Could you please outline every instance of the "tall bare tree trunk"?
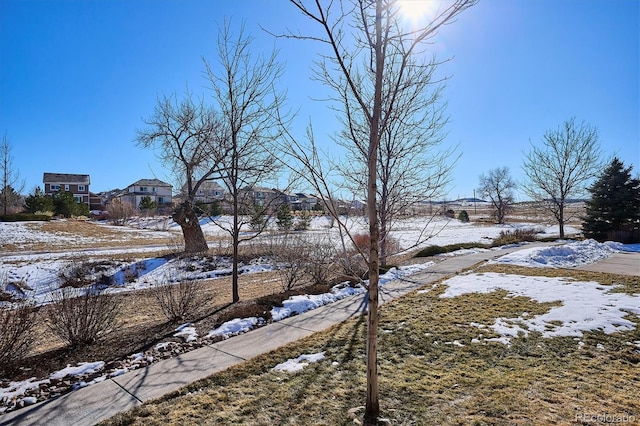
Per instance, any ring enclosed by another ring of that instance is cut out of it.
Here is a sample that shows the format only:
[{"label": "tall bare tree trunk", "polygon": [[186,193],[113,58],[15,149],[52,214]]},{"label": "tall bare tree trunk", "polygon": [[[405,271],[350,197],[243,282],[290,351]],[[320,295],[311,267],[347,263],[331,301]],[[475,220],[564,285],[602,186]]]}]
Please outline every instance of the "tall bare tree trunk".
[{"label": "tall bare tree trunk", "polygon": [[187,253],[195,253],[207,251],[208,247],[207,243],[199,223],[199,219],[193,208],[191,201],[185,201],[178,206],[172,216],[174,221],[181,226],[183,233],[185,245],[184,251]]},{"label": "tall bare tree trunk", "polygon": [[232,240],[233,249],[232,268],[232,302],[235,303],[240,300],[239,293],[239,286],[238,282],[239,278],[239,269],[238,271],[239,257],[240,231],[238,197],[238,192],[236,188],[233,198],[233,217]]},{"label": "tall bare tree trunk", "polygon": [[364,420],[365,425],[375,425],[380,412],[377,356],[378,302],[379,267],[379,233],[377,205],[377,155],[380,138],[380,123],[382,103],[382,91],[384,58],[382,52],[382,0],[376,0],[375,32],[375,86],[373,112],[370,125],[368,160],[367,208],[369,223],[370,242],[369,265],[368,315],[367,344],[367,393]]}]

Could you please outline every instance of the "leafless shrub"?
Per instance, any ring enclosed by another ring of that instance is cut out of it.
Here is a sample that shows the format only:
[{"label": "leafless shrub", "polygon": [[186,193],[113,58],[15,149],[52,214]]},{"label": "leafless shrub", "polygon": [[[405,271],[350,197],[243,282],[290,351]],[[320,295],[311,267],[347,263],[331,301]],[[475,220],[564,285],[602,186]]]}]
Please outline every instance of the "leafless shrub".
[{"label": "leafless shrub", "polygon": [[307,278],[307,274],[308,266],[310,261],[308,245],[301,239],[293,237],[287,234],[272,240],[271,256],[277,265],[277,269],[282,283],[283,290],[290,290],[302,282]]},{"label": "leafless shrub", "polygon": [[77,262],[79,263],[74,263],[63,269],[57,274],[60,281],[60,287],[72,287],[76,288],[85,287],[97,283],[103,286],[109,286],[112,282],[111,276],[107,273],[112,264],[105,262]]},{"label": "leafless shrub", "polygon": [[151,294],[167,319],[172,322],[176,322],[194,318],[200,311],[208,300],[204,293],[204,281],[197,279],[187,279],[183,277],[176,280],[172,278],[168,273],[162,280],[151,288]]},{"label": "leafless shrub", "polygon": [[136,208],[131,203],[115,198],[109,203],[108,207],[109,217],[111,221],[114,225],[124,225],[130,218],[136,214]]},{"label": "leafless shrub", "polygon": [[51,292],[50,303],[46,310],[47,324],[52,332],[72,347],[86,345],[96,342],[113,329],[118,324],[118,314],[120,310],[120,303],[118,298],[107,294],[96,285],[78,288],[68,287],[62,287]]},{"label": "leafless shrub", "polygon": [[324,284],[330,281],[331,277],[336,274],[336,250],[333,244],[326,238],[310,242],[308,256],[309,254],[309,261],[306,266],[306,272],[314,284]]},{"label": "leafless shrub", "polygon": [[0,308],[0,372],[7,368],[11,367],[14,363],[21,359],[27,354],[35,340],[34,326],[37,322],[36,320],[37,308],[31,304],[26,302],[19,302],[10,304],[3,304]]},{"label": "leafless shrub", "polygon": [[531,228],[525,228],[523,229],[518,229],[505,231],[501,231],[498,237],[493,240],[493,246],[500,246],[508,244],[515,244],[527,241],[531,242],[536,240],[536,234],[539,232],[535,229]]}]

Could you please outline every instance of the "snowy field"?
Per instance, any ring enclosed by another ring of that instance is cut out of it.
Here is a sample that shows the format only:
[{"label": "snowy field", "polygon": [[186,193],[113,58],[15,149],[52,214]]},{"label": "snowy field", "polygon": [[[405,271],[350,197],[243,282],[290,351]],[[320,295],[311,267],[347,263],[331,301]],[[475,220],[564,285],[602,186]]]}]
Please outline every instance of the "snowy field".
[{"label": "snowy field", "polygon": [[[561,306],[551,308],[546,314],[534,316],[523,313],[518,318],[496,318],[494,324],[470,324],[478,328],[478,338],[468,342],[451,342],[456,345],[498,343],[508,344],[520,334],[539,331],[546,337],[573,336],[580,342],[583,332],[598,329],[608,333],[635,328],[635,324],[625,317],[629,312],[640,316],[640,296],[611,292],[615,286],[604,286],[596,282],[581,282],[559,278],[533,277],[491,273],[480,274],[470,273],[454,277],[444,282],[448,289],[440,296],[452,298],[471,292],[487,293],[500,289],[506,290],[510,296],[525,296],[540,302],[560,302]],[[581,242],[559,241],[557,246],[545,248],[528,248],[525,244],[520,251],[497,258],[496,263],[540,267],[557,267],[568,268],[598,261],[618,251],[640,251],[640,245],[601,244],[591,240]],[[25,296],[41,302],[46,300],[47,291],[55,284],[59,270],[72,262],[78,253],[68,253],[15,255],[0,257],[2,271],[11,281],[19,280],[26,284]],[[37,402],[28,395],[29,390],[63,377],[77,377],[100,373],[88,383],[80,379],[73,388],[80,388],[126,372],[128,370],[103,371],[104,361],[92,361],[66,368],[40,380],[32,379],[21,382],[13,382],[0,389],[0,399],[18,400],[27,405]],[[434,244],[443,245],[466,242],[489,242],[503,230],[535,227],[526,223],[502,226],[477,226],[452,220],[439,220],[430,224],[426,232],[435,236],[421,245]],[[271,313],[274,322],[365,291],[363,286],[336,285],[329,293],[317,295],[299,295],[284,301],[283,307],[274,307]],[[224,324],[199,337],[193,324],[184,324],[175,330],[175,335],[187,342],[200,339],[221,338],[226,339],[265,324],[265,318],[237,318]],[[143,288],[169,272],[180,268],[165,259],[145,258],[143,249],[125,251],[140,256],[135,265],[144,271],[134,282],[121,281],[118,291]],[[418,221],[403,222],[393,235],[405,247],[412,246],[425,232],[424,226]],[[297,371],[312,362],[317,362],[324,356],[320,354],[304,354],[275,367],[278,372]],[[434,263],[426,262],[422,264],[392,270],[381,276],[380,285],[384,286],[388,282],[429,268]],[[317,218],[305,236],[321,235],[336,238],[337,230],[328,227],[328,222]],[[2,224],[2,237],[24,235],[20,224]],[[219,269],[204,271],[197,268],[193,273],[213,278],[228,273],[228,265],[222,265]],[[267,263],[245,265],[246,272],[267,270],[273,267]],[[487,328],[498,334],[498,338],[482,339],[483,332]],[[557,228],[535,226],[544,235],[552,235]],[[146,357],[143,353],[130,355],[133,370],[137,361]],[[366,231],[365,223],[353,222],[350,229]],[[218,226],[206,224],[207,235],[211,235]],[[122,254],[124,250],[114,250],[107,253],[116,256]],[[132,264],[119,265],[120,271],[131,268]],[[81,255],[91,257],[91,252],[84,251]],[[629,343],[640,348],[640,342]]]},{"label": "snowy field", "polygon": [[[57,251],[48,253],[0,254],[0,283],[6,286],[8,290],[40,304],[49,301],[51,292],[59,286],[59,273],[80,260],[89,262],[93,259],[113,259],[110,265],[104,264],[104,273],[110,275],[117,286],[111,290],[120,292],[146,288],[160,281],[180,274],[180,278],[214,278],[228,275],[231,267],[228,260],[221,259],[215,269],[197,268],[197,261],[191,260],[191,268],[186,268],[183,261],[145,256],[145,253],[156,252],[161,248],[157,246],[105,249],[109,245],[102,241],[97,241],[94,250]],[[390,236],[397,241],[401,249],[407,251],[430,245],[447,245],[457,243],[475,242],[488,244],[503,231],[525,228],[533,228],[543,237],[558,235],[558,227],[527,223],[519,223],[503,225],[477,225],[444,218],[419,218],[397,222]],[[47,242],[56,247],[64,246],[73,238],[67,235],[39,232],[21,223],[0,223],[0,244],[9,242],[17,246],[35,242]],[[337,225],[326,217],[314,217],[307,231],[293,232],[293,237],[313,241],[325,241],[335,246],[340,247],[340,235]],[[179,232],[179,227],[173,223],[158,219],[167,230],[158,232],[159,225],[153,221],[134,224],[135,228],[121,227],[109,227],[110,232],[120,232],[123,238],[141,238],[141,226],[147,226],[150,239]],[[211,239],[228,236],[227,230],[231,221],[231,217],[221,217],[215,222],[202,220],[204,234]],[[357,217],[346,221],[351,234],[364,234],[368,233],[368,226],[363,218]],[[244,273],[272,270],[273,265],[259,262],[241,266]],[[263,242],[275,237],[281,238],[277,232],[267,232],[252,243]],[[568,227],[565,232],[569,235],[578,233],[576,229]],[[127,256],[127,261],[116,260]],[[245,233],[250,234],[250,230],[246,228]]]}]

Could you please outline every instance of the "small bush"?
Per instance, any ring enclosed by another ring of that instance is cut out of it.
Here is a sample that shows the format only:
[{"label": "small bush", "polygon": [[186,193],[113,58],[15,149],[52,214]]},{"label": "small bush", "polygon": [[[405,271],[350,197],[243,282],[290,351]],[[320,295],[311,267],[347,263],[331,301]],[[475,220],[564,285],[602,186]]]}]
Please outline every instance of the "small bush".
[{"label": "small bush", "polygon": [[151,288],[151,293],[157,304],[161,309],[165,317],[171,322],[177,322],[195,318],[208,300],[203,292],[204,286],[203,281],[195,279],[196,280],[179,279],[176,281],[167,275],[162,281]]},{"label": "small bush", "polygon": [[117,325],[120,306],[119,300],[115,297],[108,295],[102,290],[96,286],[83,287],[85,288],[62,287],[51,292],[50,304],[46,310],[48,322],[47,324],[51,331],[70,346],[75,347],[86,345],[96,342],[109,332]]},{"label": "small bush", "polygon": [[458,215],[458,220],[465,223],[469,222],[469,216],[467,211],[466,210],[462,210]]},{"label": "small bush", "polygon": [[25,356],[31,348],[35,340],[34,327],[37,322],[36,320],[37,308],[30,304],[25,302],[20,302],[12,304],[6,304],[0,307],[0,373],[11,367]]},{"label": "small bush", "polygon": [[271,249],[272,257],[276,264],[277,270],[280,276],[283,290],[287,291],[302,283],[307,276],[308,264],[310,263],[309,248],[304,240],[285,237],[275,240]]},{"label": "small bush", "polygon": [[51,221],[51,215],[45,214],[20,213],[19,213],[14,214],[0,215],[0,221],[5,222],[33,221]]},{"label": "small bush", "polygon": [[414,257],[427,257],[445,253],[447,253],[462,249],[482,248],[486,249],[490,247],[484,244],[478,243],[461,243],[459,244],[453,244],[445,246],[441,246],[435,245],[426,247],[418,252]]},{"label": "small bush", "polygon": [[306,266],[306,272],[310,277],[313,284],[320,285],[328,283],[335,274],[336,251],[334,246],[328,238],[310,243],[309,257],[309,261]]},{"label": "small bush", "polygon": [[500,235],[495,239],[493,241],[492,245],[497,247],[509,244],[515,244],[527,241],[537,241],[535,236],[537,232],[534,228],[527,228],[525,229],[518,229],[506,231],[501,231]]},{"label": "small bush", "polygon": [[352,241],[356,249],[357,249],[365,254],[369,252],[370,248],[370,235],[368,234],[356,234],[352,236]]}]

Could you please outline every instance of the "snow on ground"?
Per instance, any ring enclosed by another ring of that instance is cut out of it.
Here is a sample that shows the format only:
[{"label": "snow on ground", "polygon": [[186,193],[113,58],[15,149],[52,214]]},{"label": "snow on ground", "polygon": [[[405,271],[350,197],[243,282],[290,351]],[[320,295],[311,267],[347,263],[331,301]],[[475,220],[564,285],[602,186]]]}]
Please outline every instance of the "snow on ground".
[{"label": "snow on ground", "polygon": [[85,363],[81,363],[74,367],[69,365],[65,368],[51,375],[49,379],[61,379],[67,376],[77,376],[85,374],[90,374],[97,371],[101,370],[104,366],[105,363],[102,360],[97,362]]},{"label": "snow on ground", "polygon": [[301,370],[312,362],[317,362],[325,358],[324,352],[313,354],[304,354],[294,359],[290,359],[272,368],[272,371],[287,372],[295,372]]},{"label": "snow on ground", "polygon": [[[0,222],[0,247],[9,244],[22,248],[29,244],[38,244],[40,243],[49,244],[53,247],[62,248],[71,244],[84,244],[89,245],[96,242],[96,237],[83,237],[67,232],[58,232],[54,233],[41,231],[44,222]],[[97,226],[101,226],[115,231],[110,233],[108,240],[100,239],[101,244],[107,244],[115,242],[127,242],[131,237],[152,238],[167,238],[175,235],[175,233],[160,230],[152,227],[148,227],[144,229],[120,226],[115,226],[98,223],[93,223]]]},{"label": "snow on ground", "polygon": [[608,257],[615,252],[614,245],[604,244],[599,243],[593,240],[586,240],[578,242],[571,242],[557,246],[543,248],[537,247],[524,249],[508,254],[497,259],[491,263],[499,263],[523,266],[561,268],[578,266],[593,263]]},{"label": "snow on ground", "polygon": [[180,326],[175,330],[173,330],[177,332],[172,336],[183,338],[185,342],[191,342],[197,340],[198,336],[195,326],[191,323],[187,323]]},{"label": "snow on ground", "polygon": [[[34,300],[41,304],[51,299],[51,293],[59,284],[59,273],[79,259],[86,259],[111,257],[115,258],[134,255],[138,259],[126,262],[116,262],[103,273],[111,276],[116,286],[109,291],[127,291],[145,288],[167,280],[175,281],[179,278],[208,279],[229,275],[231,266],[229,262],[214,266],[208,265],[202,268],[192,266],[197,262],[191,259],[192,268],[185,268],[178,259],[154,258],[145,257],[145,253],[159,250],[166,247],[152,247],[105,249],[98,248],[104,242],[97,242],[98,249],[92,250],[76,250],[54,253],[40,253],[0,256],[0,283],[14,283],[8,290],[13,290],[22,297]],[[488,243],[502,231],[523,228],[534,228],[544,236],[557,234],[557,226],[546,227],[527,223],[519,224],[480,226],[451,219],[439,217],[435,218],[414,218],[398,222],[391,234],[399,243],[402,250],[434,244],[443,245],[466,242]],[[0,243],[23,244],[28,241],[48,242],[57,247],[69,242],[66,235],[38,232],[35,223],[4,223],[0,224]],[[340,237],[337,225],[326,216],[313,217],[308,231],[294,233],[295,237],[316,241],[326,240],[340,247]],[[167,235],[167,231],[153,231],[159,227],[173,229],[178,226],[163,219],[161,225],[147,219],[143,222],[133,224],[138,228],[118,226],[110,228],[122,233],[123,239],[134,237],[141,227],[151,227],[148,235],[155,236]],[[226,236],[231,216],[221,216],[214,222],[208,219],[202,219],[203,230],[207,236]],[[346,218],[347,227],[355,234],[368,232],[368,225],[363,217]],[[274,269],[268,262],[254,263],[242,266],[242,273],[256,272]],[[269,234],[259,237],[264,241],[274,237]],[[568,227],[567,233],[578,232]],[[243,232],[252,233],[247,227]],[[100,223],[96,226],[110,226]]]},{"label": "snow on ground", "polygon": [[[539,301],[560,301],[562,306],[553,308],[546,314],[532,317],[525,313],[516,318],[497,318],[491,328],[502,336],[497,340],[507,343],[519,332],[527,333],[531,330],[538,330],[548,337],[565,335],[581,336],[584,331],[596,329],[612,332],[631,328],[634,324],[623,317],[629,312],[640,315],[640,296],[609,292],[611,288],[594,282],[577,282],[556,278],[531,277],[497,274],[469,274],[455,277],[445,282],[448,288],[443,297],[453,297],[470,292],[489,292],[502,287],[512,295],[523,295]],[[569,267],[600,259],[620,250],[640,251],[640,245],[626,246],[612,243],[602,244],[591,241],[578,243],[568,242],[552,249],[525,248],[513,254],[498,258],[499,262],[528,265]],[[0,257],[0,271],[15,279],[23,280],[31,290],[35,298],[42,297],[41,287],[53,284],[60,269],[71,263],[78,252],[68,252],[63,254],[10,256]],[[353,294],[365,293],[365,286],[338,285],[326,294],[295,296],[285,301],[282,308],[274,308],[272,314],[275,321],[330,303]],[[440,222],[438,234],[428,243],[443,245],[464,242],[490,240],[504,230],[515,226],[474,226],[453,220]],[[166,259],[143,259],[135,263],[142,273],[131,282],[122,283],[121,290],[144,287],[159,279],[166,279],[181,269],[180,265]],[[228,322],[211,331],[205,338],[226,338],[249,330],[265,323],[263,318],[244,318]],[[29,389],[50,382],[51,378],[37,382],[35,378],[22,382],[13,382],[0,390],[0,399],[23,395]],[[415,240],[424,229],[414,220],[404,224],[394,236],[404,244]],[[279,365],[277,369],[284,371],[294,371],[323,358],[323,353],[302,356]],[[84,363],[53,373],[52,378],[80,374],[102,369],[105,363]],[[381,277],[380,285],[432,266],[429,262],[425,264],[391,270]],[[197,338],[197,334],[192,324],[184,324],[174,331],[187,342]],[[208,277],[228,274],[228,266],[222,264],[208,271],[196,267],[196,275],[206,273]],[[315,226],[308,234],[318,234],[328,223],[315,218]],[[259,263],[245,266],[247,272],[263,270],[272,266]],[[76,388],[107,379],[103,374],[89,382],[79,381]],[[460,341],[447,342],[455,346],[465,346]],[[130,359],[141,358],[144,354],[133,354]],[[123,370],[109,373],[115,375],[127,372]],[[553,233],[553,228],[545,228],[544,232]],[[27,404],[35,402],[24,398],[23,402]],[[198,259],[192,258],[189,262],[197,264]],[[640,347],[640,342],[629,343]],[[479,329],[487,325],[476,324]],[[121,250],[113,254],[123,254]],[[529,227],[525,224],[516,226]]]},{"label": "snow on ground", "polygon": [[[524,296],[541,303],[552,302],[561,302],[561,306],[553,307],[545,314],[532,316],[525,312],[516,318],[496,318],[495,323],[489,327],[502,337],[492,339],[506,344],[520,333],[527,335],[532,331],[541,332],[543,337],[569,336],[582,337],[585,331],[601,330],[608,334],[620,331],[635,329],[635,323],[625,318],[628,313],[640,315],[640,295],[632,295],[610,292],[617,286],[606,286],[596,282],[582,282],[561,278],[536,277],[494,273],[458,275],[442,283],[448,287],[440,297],[451,298],[470,293],[488,294],[500,289],[507,290],[509,297]],[[483,329],[484,325],[472,324]]]},{"label": "snow on ground", "polygon": [[[326,293],[315,295],[301,295],[293,296],[283,302],[283,307],[274,307],[271,311],[272,321],[279,321],[290,316],[303,313],[334,302],[352,295],[365,293],[366,289],[363,285],[359,285],[352,287],[346,284],[340,284],[333,287],[330,293]],[[388,282],[406,276],[411,275],[428,268],[433,265],[433,262],[426,262],[422,264],[397,268],[393,268],[379,277],[379,285],[383,286]]]},{"label": "snow on ground", "polygon": [[232,336],[247,332],[256,327],[264,324],[265,322],[263,318],[251,317],[250,318],[234,319],[224,323],[220,326],[210,331],[204,338],[219,338],[226,339]]}]

